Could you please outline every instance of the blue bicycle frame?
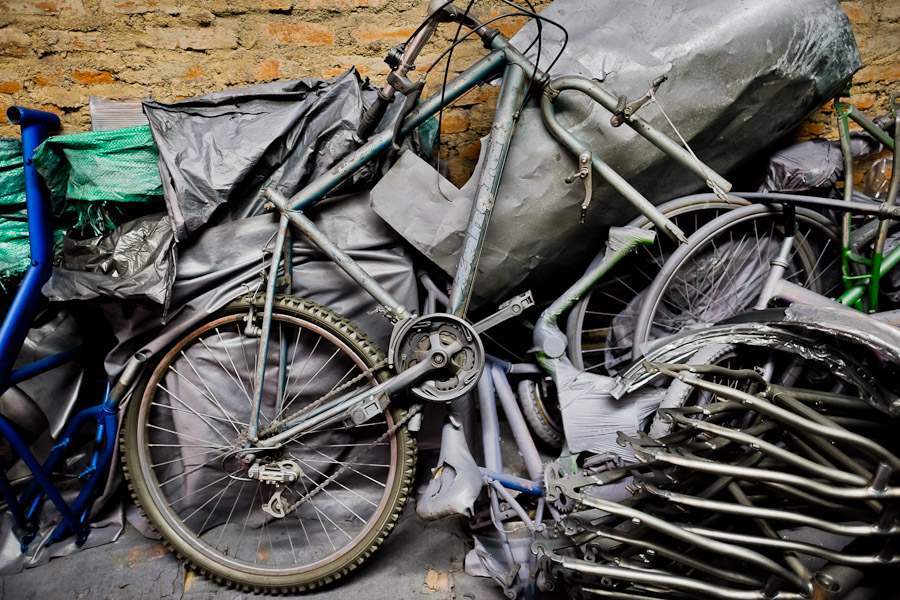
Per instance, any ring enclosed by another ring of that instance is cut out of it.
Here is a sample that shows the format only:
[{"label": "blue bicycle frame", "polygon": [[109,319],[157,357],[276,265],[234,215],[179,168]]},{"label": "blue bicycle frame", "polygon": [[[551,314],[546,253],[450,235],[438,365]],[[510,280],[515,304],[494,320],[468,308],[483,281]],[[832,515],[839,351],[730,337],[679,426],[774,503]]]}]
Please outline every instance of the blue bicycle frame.
[{"label": "blue bicycle frame", "polygon": [[[0,435],[4,436],[32,473],[33,480],[18,498],[5,472],[0,471],[0,489],[18,528],[22,530],[21,545],[23,553],[37,535],[39,512],[45,496],[51,501],[64,519],[46,540],[47,545],[74,533],[77,545],[82,545],[89,534],[88,520],[98,484],[104,480],[115,446],[117,426],[117,402],[108,385],[103,403],[78,413],[69,424],[43,464],[37,460],[10,420],[0,415]],[[52,214],[49,195],[32,162],[35,150],[46,138],[50,129],[59,127],[59,118],[51,113],[13,106],[7,112],[8,121],[21,126],[31,262],[0,329],[0,394],[19,382],[32,378],[74,359],[80,348],[74,348],[15,369],[13,365],[27,335],[41,298],[41,289],[50,277],[53,258]],[[53,483],[51,474],[75,436],[86,423],[95,426],[94,450],[86,467],[79,477],[83,482],[82,490],[71,503],[67,503]]]}]

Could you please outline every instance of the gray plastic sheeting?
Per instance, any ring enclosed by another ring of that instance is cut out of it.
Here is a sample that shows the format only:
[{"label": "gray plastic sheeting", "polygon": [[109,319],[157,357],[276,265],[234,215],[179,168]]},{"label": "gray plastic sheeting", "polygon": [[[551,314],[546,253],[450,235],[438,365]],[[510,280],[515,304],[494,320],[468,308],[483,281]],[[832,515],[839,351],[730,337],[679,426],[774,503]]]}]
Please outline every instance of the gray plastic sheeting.
[{"label": "gray plastic sheeting", "polygon": [[[136,351],[143,350],[151,356],[175,342],[188,331],[242,294],[259,290],[262,284],[261,274],[269,263],[262,250],[272,240],[278,220],[272,215],[261,215],[209,228],[179,248],[178,270],[172,290],[171,309],[167,315],[160,309],[116,303],[107,306],[105,312],[120,343],[107,358],[107,372],[115,375]],[[419,306],[412,257],[395,233],[370,210],[366,192],[327,200],[306,212],[326,235],[362,266],[404,306]],[[352,320],[383,348],[387,348],[391,327],[387,319],[374,311],[378,304],[356,284],[326,256],[303,240],[293,242],[293,294],[329,307]]]},{"label": "gray plastic sheeting", "polygon": [[[759,1],[699,0],[694,2],[662,3],[649,0],[556,0],[541,13],[565,25],[570,42],[552,75],[575,74],[602,79],[605,89],[633,99],[645,93],[656,76],[669,75],[657,95],[660,104],[702,160],[723,174],[788,132],[821,103],[836,93],[860,66],[858,51],[846,16],[836,0]],[[602,226],[627,222],[636,211],[597,177],[586,225],[578,224],[583,187],[579,182],[567,186],[565,177],[575,171],[575,157],[557,143],[544,128],[537,105],[532,101],[524,110],[511,145],[485,245],[475,292],[498,301],[530,273],[538,280],[600,245]],[[465,228],[473,197],[445,182],[441,188],[450,202],[435,191],[436,174],[424,163],[414,165],[399,163],[407,180],[399,194],[395,177],[378,185],[373,199],[376,211],[407,239],[450,274],[455,272],[459,231]],[[655,203],[700,189],[704,184],[627,127],[611,128],[609,112],[577,92],[564,92],[556,103],[560,122]],[[561,34],[545,23],[542,65],[548,65],[558,50]],[[651,104],[640,110],[640,116],[659,129],[676,137],[657,106]],[[532,22],[513,39],[514,46],[525,49],[537,33]]]},{"label": "gray plastic sheeting", "polygon": [[147,300],[165,305],[175,272],[174,236],[168,215],[157,213],[124,223],[108,234],[82,240],[65,237],[61,265],[54,268],[52,277],[42,289],[43,294],[52,300],[61,301],[76,299],[85,300],[100,297],[111,297],[126,300]]},{"label": "gray plastic sheeting", "polygon": [[[261,214],[263,202],[259,195],[262,188],[273,187],[289,198],[319,175],[323,174],[357,146],[353,138],[366,107],[374,99],[375,89],[361,81],[356,71],[350,70],[331,81],[308,79],[272,83],[215,93],[169,104],[152,101],[143,101],[154,139],[160,151],[160,171],[167,206],[178,242],[185,240],[209,222],[216,223]],[[382,156],[354,176],[342,189],[344,193],[371,183],[388,165],[389,157]],[[394,103],[384,121],[388,124],[402,103]]]}]

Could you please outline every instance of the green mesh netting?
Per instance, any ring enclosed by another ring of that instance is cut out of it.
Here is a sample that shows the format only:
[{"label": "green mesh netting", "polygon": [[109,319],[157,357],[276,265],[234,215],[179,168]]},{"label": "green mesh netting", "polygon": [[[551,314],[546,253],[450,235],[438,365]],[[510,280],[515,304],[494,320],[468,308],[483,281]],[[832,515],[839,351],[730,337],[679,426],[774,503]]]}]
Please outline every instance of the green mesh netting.
[{"label": "green mesh netting", "polygon": [[[74,218],[76,228],[93,230],[95,235],[107,232],[135,213],[128,208],[140,208],[142,214],[159,208],[162,204],[162,186],[158,168],[158,151],[152,139],[148,125],[110,131],[90,132],[48,138],[35,152],[35,166],[48,184],[56,213]],[[154,204],[150,206],[133,207],[135,203]]]},{"label": "green mesh netting", "polygon": [[8,280],[21,274],[27,269],[30,258],[27,224],[25,217],[25,181],[24,177],[21,139],[0,138],[0,293]]}]

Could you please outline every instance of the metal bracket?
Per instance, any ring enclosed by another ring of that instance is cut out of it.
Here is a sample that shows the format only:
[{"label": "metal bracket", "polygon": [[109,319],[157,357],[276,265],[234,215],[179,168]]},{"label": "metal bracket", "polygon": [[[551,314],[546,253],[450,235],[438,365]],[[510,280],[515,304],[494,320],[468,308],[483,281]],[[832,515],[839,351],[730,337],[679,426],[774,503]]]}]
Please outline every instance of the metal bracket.
[{"label": "metal bracket", "polygon": [[651,100],[662,83],[667,80],[667,75],[661,75],[653,81],[649,90],[641,97],[631,102],[627,102],[627,98],[621,95],[609,123],[614,127],[619,127],[628,120],[642,107]]},{"label": "metal bracket", "polygon": [[381,400],[384,396],[377,398],[372,394],[354,407],[349,410],[349,417],[346,421],[348,426],[359,425],[369,420],[383,412],[386,404],[382,404]]},{"label": "metal bracket", "polygon": [[268,464],[262,464],[258,462],[250,466],[248,472],[248,476],[252,479],[256,479],[264,483],[272,485],[279,485],[285,483],[292,483],[298,480],[302,476],[303,472],[300,466],[295,462],[291,460],[283,460],[276,463]]},{"label": "metal bracket", "polygon": [[479,334],[508,319],[523,313],[525,309],[529,308],[535,304],[530,290],[501,304],[496,312],[475,324],[472,328]]},{"label": "metal bracket", "polygon": [[580,218],[579,222],[583,224],[585,222],[586,212],[592,198],[592,191],[593,187],[592,178],[592,154],[589,150],[585,150],[578,156],[578,170],[570,175],[565,179],[566,183],[571,183],[580,178],[584,184],[585,190],[585,196],[581,206]]},{"label": "metal bracket", "polygon": [[262,504],[261,508],[268,514],[276,518],[282,518],[286,515],[288,506],[286,501],[280,496],[284,488],[282,487],[277,490],[271,497],[268,503]]}]

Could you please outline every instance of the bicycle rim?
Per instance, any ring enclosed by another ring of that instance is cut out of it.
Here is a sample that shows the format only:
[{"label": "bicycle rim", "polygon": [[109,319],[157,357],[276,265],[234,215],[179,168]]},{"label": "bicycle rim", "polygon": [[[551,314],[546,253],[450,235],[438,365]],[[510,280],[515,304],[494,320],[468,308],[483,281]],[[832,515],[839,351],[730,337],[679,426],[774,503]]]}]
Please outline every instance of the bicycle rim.
[{"label": "bicycle rim", "polygon": [[[614,374],[631,360],[632,338],[637,316],[644,296],[665,262],[677,248],[677,244],[663,236],[658,236],[655,244],[638,246],[572,308],[566,327],[569,358],[577,368],[600,374]],[[746,205],[747,201],[737,198],[730,202],[687,197],[669,201],[658,208],[689,236],[711,220],[729,211]],[[646,216],[640,216],[628,224],[629,227],[652,228],[653,224]],[[602,258],[602,251],[592,265]]]},{"label": "bicycle rim", "polygon": [[[691,237],[689,244],[678,249],[669,259],[648,291],[636,321],[633,340],[633,351],[637,354],[641,345],[647,341],[674,334],[686,329],[703,327],[753,308],[769,270],[771,260],[776,257],[783,238],[780,207],[764,205],[751,205],[723,215],[707,224]],[[829,221],[821,215],[804,209],[797,209],[797,218],[799,229],[784,278],[818,293],[827,294],[833,291],[839,255],[838,235]]]},{"label": "bicycle rim", "polygon": [[[256,463],[276,467],[287,460],[300,467],[297,482],[269,485],[249,475],[249,466],[234,451],[245,443],[252,393],[252,370],[260,338],[247,337],[245,318],[252,300],[242,299],[216,318],[190,333],[164,355],[129,410],[124,449],[129,478],[137,503],[167,544],[191,565],[215,579],[245,589],[264,591],[300,591],[331,582],[356,568],[380,545],[398,518],[408,496],[415,458],[414,443],[404,427],[383,441],[379,440],[403,415],[388,410],[357,428],[335,423],[287,442],[282,449],[260,454]],[[261,429],[355,379],[383,356],[348,320],[311,302],[279,297],[275,305],[260,415]],[[265,511],[264,505],[274,506],[276,491],[291,510],[281,519]],[[279,360],[283,357],[285,378],[279,383]],[[372,374],[355,386],[374,383]],[[332,479],[343,465],[351,466]]]}]

